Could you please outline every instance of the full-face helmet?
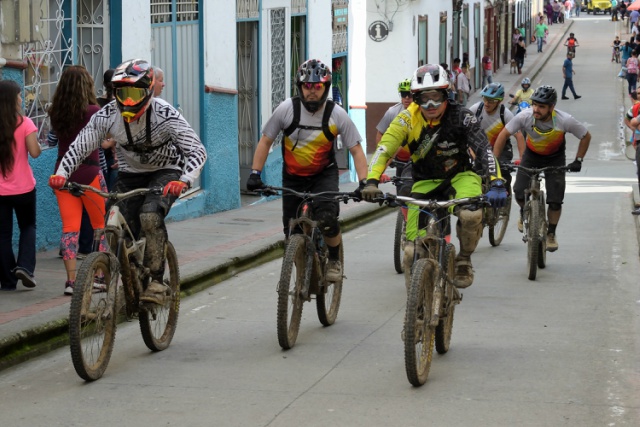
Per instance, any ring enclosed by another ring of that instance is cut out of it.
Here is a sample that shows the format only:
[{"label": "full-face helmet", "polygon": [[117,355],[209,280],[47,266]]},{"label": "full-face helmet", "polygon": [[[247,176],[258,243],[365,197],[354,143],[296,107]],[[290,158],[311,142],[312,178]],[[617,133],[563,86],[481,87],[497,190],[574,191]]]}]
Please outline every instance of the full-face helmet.
[{"label": "full-face helmet", "polygon": [[529,89],[531,84],[531,80],[527,77],[526,77],[522,80],[521,85],[522,87],[525,91]]},{"label": "full-face helmet", "polygon": [[[429,105],[437,107],[448,98],[448,91],[450,87],[450,82],[448,74],[444,68],[437,64],[427,64],[420,67],[415,71],[411,81],[411,91],[413,95],[414,102],[426,109]],[[426,97],[422,94],[430,92],[440,92],[443,94],[442,101],[437,102],[433,99],[429,100],[430,96]]]},{"label": "full-face helmet", "polygon": [[125,62],[119,65],[115,70],[111,81],[113,86],[117,105],[125,121],[130,123],[140,118],[146,110],[153,96],[153,88],[155,80],[153,68],[147,61],[140,59],[133,59]]},{"label": "full-face helmet", "polygon": [[[323,63],[322,61],[314,59],[310,59],[301,64],[296,73],[296,83],[300,97],[302,103],[308,111],[313,112],[317,111],[324,103],[327,99],[332,81],[332,76],[330,68]],[[312,85],[315,84],[322,84],[324,87],[324,92],[319,101],[305,101],[301,87],[306,84]]]}]

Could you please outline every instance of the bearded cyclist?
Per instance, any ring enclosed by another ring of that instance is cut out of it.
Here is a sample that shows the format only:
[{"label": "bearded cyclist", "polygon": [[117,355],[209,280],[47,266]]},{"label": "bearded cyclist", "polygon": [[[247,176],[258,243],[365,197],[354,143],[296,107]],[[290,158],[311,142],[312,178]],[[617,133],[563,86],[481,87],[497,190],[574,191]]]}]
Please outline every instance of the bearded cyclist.
[{"label": "bearded cyclist", "polygon": [[[339,176],[335,156],[334,140],[339,134],[352,155],[359,179],[364,180],[366,176],[366,157],[360,143],[362,139],[355,125],[351,120],[345,110],[328,98],[332,80],[331,70],[320,60],[310,59],[301,64],[296,73],[296,83],[299,95],[284,101],[278,106],[264,126],[255,153],[251,173],[246,185],[249,192],[266,187],[261,178],[261,173],[272,145],[279,133],[284,130],[284,138],[281,145],[283,162],[282,180],[283,186],[301,192],[310,192],[339,191]],[[322,200],[318,199],[313,201],[313,211],[328,247],[328,264],[325,278],[330,282],[338,282],[343,276],[343,267],[339,259],[339,252],[342,239],[338,218],[339,212],[339,203],[334,200]],[[284,234],[288,237],[290,219],[296,218],[302,198],[286,193],[282,197]]]},{"label": "bearded cyclist", "polygon": [[133,197],[119,202],[120,209],[135,236],[144,235],[146,239],[144,265],[150,269],[151,281],[140,296],[142,302],[162,304],[169,288],[163,284],[164,264],[164,247],[168,237],[164,220],[176,198],[197,179],[207,158],[207,153],[198,136],[181,114],[172,106],[162,99],[153,96],[156,79],[153,67],[145,60],[136,59],[124,62],[117,67],[112,78],[115,100],[106,105],[94,115],[86,127],[81,131],[64,156],[56,173],[49,178],[49,185],[56,190],[62,188],[68,178],[91,152],[101,147],[101,143],[109,134],[114,142],[120,170],[113,190],[117,192],[125,192],[139,188],[164,187],[163,195],[149,194],[139,197]]},{"label": "bearded cyclist", "polygon": [[[567,113],[556,109],[557,93],[555,89],[546,85],[538,88],[531,97],[533,108],[525,110],[514,117],[499,134],[494,146],[494,155],[499,157],[509,136],[518,131],[527,129],[526,148],[522,156],[521,165],[528,168],[541,168],[551,166],[566,166],[566,133],[570,133],[580,140],[575,160],[567,166],[571,172],[579,172],[590,143],[591,135],[583,124]],[[559,221],[566,187],[565,172],[558,171],[554,172],[545,172],[545,185],[547,192],[548,218],[547,251],[552,252],[558,250],[558,243],[556,237],[556,228]],[[522,213],[525,201],[524,195],[525,189],[529,187],[530,177],[524,170],[518,170],[514,187],[515,198],[520,208],[519,231],[523,232],[522,219]]]},{"label": "bearded cyclist", "polygon": [[[468,155],[468,148],[475,152],[485,174],[492,177],[491,188],[487,194],[493,206],[502,207],[506,204],[507,192],[486,136],[480,127],[475,116],[468,110],[448,98],[450,83],[446,72],[440,65],[428,64],[417,69],[412,78],[411,87],[414,103],[395,118],[382,138],[370,163],[366,186],[361,193],[365,200],[373,202],[382,196],[382,191],[378,189],[379,178],[387,162],[403,142],[407,139],[413,165],[412,177],[414,181],[411,196],[415,198],[435,198],[440,199],[474,197],[482,194],[481,179],[474,171]],[[456,258],[456,269],[454,283],[458,288],[466,288],[472,284],[474,276],[470,257],[477,245],[482,232],[482,209],[462,208],[456,212],[458,220],[456,228],[460,246],[459,254]],[[423,249],[414,243],[427,218],[425,214],[410,208],[406,231],[407,243],[403,262],[405,273],[405,285],[409,288],[411,267],[416,249],[422,253]]]}]

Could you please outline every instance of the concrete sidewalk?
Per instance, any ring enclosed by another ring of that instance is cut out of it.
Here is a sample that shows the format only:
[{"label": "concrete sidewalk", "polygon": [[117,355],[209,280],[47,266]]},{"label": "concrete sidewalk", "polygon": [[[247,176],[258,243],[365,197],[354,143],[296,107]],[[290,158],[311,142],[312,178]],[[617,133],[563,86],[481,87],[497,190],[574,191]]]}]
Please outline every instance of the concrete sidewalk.
[{"label": "concrete sidewalk", "polygon": [[[283,241],[281,222],[281,204],[279,200],[252,204],[249,196],[243,196],[244,206],[239,209],[175,223],[168,224],[169,237],[177,251],[180,267],[183,296],[192,294],[220,282],[242,271],[282,255]],[[70,297],[62,295],[66,274],[57,249],[37,254],[36,278],[39,285],[33,289],[27,289],[19,284],[16,292],[1,292],[0,297],[0,370],[68,344],[67,328]],[[504,84],[507,93],[515,93],[523,77],[528,76],[534,81],[536,75],[556,49],[562,42],[572,23],[571,19],[567,24],[552,25],[543,53],[538,53],[535,43],[529,46],[522,74],[509,74],[509,64],[503,66],[494,76],[494,81]],[[341,219],[344,231],[394,211],[372,204],[351,202],[341,205]],[[479,90],[469,98],[468,106],[480,100]],[[341,191],[354,191],[356,184],[341,184]],[[382,189],[393,192],[392,184],[385,184]],[[261,199],[255,196],[255,203]]]}]

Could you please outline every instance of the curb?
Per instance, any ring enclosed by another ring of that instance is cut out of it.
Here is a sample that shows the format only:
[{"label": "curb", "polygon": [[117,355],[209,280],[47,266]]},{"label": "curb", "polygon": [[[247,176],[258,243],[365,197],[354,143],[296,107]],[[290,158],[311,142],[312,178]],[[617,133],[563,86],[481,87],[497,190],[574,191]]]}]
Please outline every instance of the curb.
[{"label": "curb", "polygon": [[[0,340],[0,371],[11,367],[41,355],[69,344],[68,327],[68,319],[66,317],[34,327]],[[193,295],[208,288],[224,281],[242,272],[276,259],[282,256],[284,252],[284,238],[274,243],[255,250],[242,256],[233,258],[226,262],[207,270],[181,278],[181,298]],[[342,232],[347,232],[372,221],[392,213],[395,209],[373,206],[360,214],[340,220]]]}]

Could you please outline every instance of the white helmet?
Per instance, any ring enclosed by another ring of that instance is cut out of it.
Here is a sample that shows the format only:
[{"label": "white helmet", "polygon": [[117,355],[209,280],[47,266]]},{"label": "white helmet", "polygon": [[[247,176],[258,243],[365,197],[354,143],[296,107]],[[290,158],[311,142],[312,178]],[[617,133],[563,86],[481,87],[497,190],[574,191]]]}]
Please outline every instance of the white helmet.
[{"label": "white helmet", "polygon": [[427,64],[420,67],[415,71],[411,80],[411,91],[414,93],[421,92],[427,90],[449,90],[450,84],[448,74],[441,65],[434,64]]}]

